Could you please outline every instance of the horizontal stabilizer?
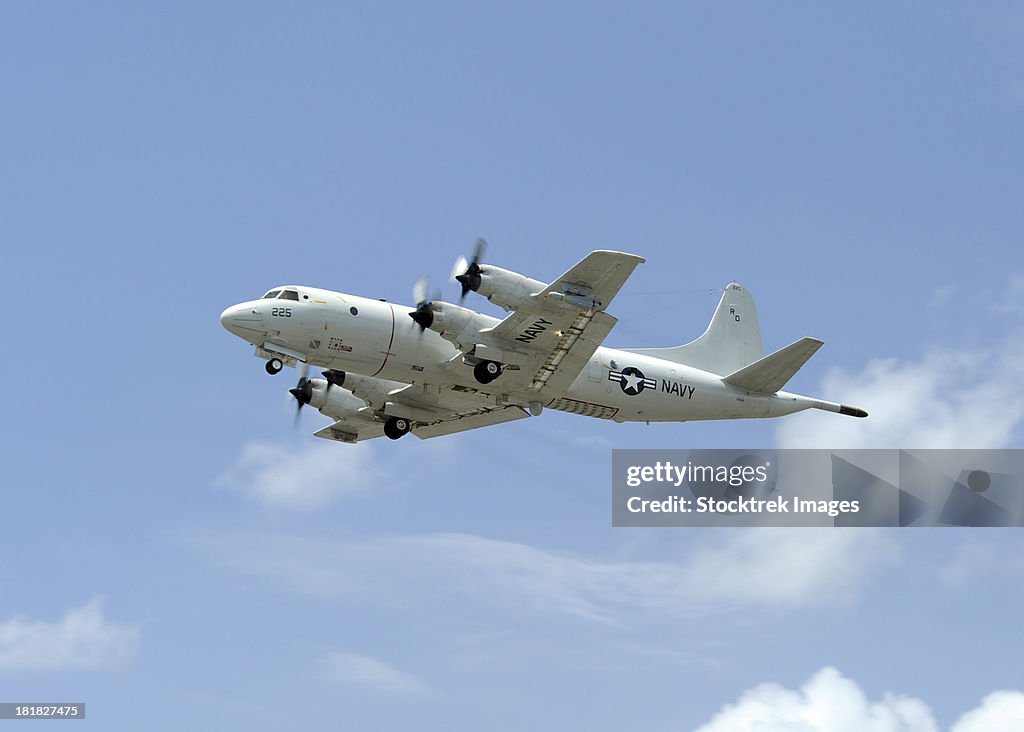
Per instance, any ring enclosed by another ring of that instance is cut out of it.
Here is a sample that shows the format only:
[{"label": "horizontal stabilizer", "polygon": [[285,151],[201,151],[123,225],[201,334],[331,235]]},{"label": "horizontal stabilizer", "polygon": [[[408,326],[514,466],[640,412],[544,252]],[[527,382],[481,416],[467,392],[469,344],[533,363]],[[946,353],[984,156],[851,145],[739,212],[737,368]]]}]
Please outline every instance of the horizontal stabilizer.
[{"label": "horizontal stabilizer", "polygon": [[806,337],[724,377],[724,382],[737,388],[750,392],[773,394],[779,391],[823,344],[820,340]]}]

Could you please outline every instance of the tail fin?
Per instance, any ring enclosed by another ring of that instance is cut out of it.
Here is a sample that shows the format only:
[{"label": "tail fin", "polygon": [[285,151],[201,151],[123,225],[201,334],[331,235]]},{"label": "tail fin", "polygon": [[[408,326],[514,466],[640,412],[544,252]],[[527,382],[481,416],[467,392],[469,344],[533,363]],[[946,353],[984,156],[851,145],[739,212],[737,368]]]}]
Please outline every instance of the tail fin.
[{"label": "tail fin", "polygon": [[638,349],[626,349],[633,353],[659,358],[690,366],[722,376],[732,374],[760,359],[764,354],[758,319],[753,298],[745,288],[734,282],[726,286],[716,310],[707,329],[702,336],[688,344],[670,348]]},{"label": "tail fin", "polygon": [[822,340],[806,337],[750,364],[725,377],[723,382],[749,392],[773,394],[780,390],[823,344]]}]

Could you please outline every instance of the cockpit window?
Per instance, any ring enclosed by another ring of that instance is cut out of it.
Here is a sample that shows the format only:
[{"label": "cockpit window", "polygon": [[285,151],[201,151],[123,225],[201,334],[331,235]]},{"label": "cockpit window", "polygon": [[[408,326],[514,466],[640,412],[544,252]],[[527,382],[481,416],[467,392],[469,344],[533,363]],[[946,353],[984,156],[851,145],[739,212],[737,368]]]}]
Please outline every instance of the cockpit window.
[{"label": "cockpit window", "polygon": [[271,299],[275,298],[280,294],[281,290],[272,290],[263,296],[263,299]]},{"label": "cockpit window", "polygon": [[279,299],[298,301],[299,299],[297,291],[291,290],[282,291]]}]

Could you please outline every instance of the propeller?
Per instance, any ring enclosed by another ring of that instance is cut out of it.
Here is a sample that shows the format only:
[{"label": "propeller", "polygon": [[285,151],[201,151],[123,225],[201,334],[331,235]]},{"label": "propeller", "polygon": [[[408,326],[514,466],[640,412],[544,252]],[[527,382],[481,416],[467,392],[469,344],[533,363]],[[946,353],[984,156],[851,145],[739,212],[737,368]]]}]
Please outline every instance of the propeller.
[{"label": "propeller", "polygon": [[429,278],[425,276],[416,281],[413,287],[413,298],[417,303],[416,309],[408,315],[420,326],[421,333],[433,323],[434,314],[432,308],[432,303],[428,300]]},{"label": "propeller", "polygon": [[313,385],[311,380],[307,378],[308,368],[307,364],[303,363],[300,368],[300,375],[296,386],[288,391],[297,400],[297,407],[295,415],[295,425],[297,425],[302,408],[311,401],[313,392]]},{"label": "propeller", "polygon": [[461,284],[461,292],[460,303],[464,300],[469,291],[475,291],[480,287],[481,281],[480,276],[481,272],[480,261],[487,247],[486,241],[482,238],[477,238],[472,258],[468,263],[465,256],[461,256],[456,260],[450,277]]},{"label": "propeller", "polygon": [[343,386],[346,378],[346,372],[333,369],[332,369],[321,372],[327,382],[327,390],[333,385],[336,386]]},{"label": "propeller", "polygon": [[414,283],[412,291],[414,301],[416,301],[418,306],[424,303],[427,299],[427,295],[429,287],[429,276],[423,276]]}]

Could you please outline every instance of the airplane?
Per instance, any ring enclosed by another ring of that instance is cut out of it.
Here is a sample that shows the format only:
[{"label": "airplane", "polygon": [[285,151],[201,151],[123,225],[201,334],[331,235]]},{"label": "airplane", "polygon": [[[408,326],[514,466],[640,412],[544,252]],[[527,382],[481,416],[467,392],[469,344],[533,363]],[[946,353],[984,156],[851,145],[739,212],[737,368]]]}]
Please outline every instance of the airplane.
[{"label": "airplane", "polygon": [[[462,300],[473,291],[509,312],[502,320],[428,295],[425,278],[414,287],[415,308],[315,287],[283,285],[270,290],[262,298],[227,307],[219,318],[226,330],[251,344],[271,375],[286,366],[301,368],[297,385],[290,390],[299,410],[309,404],[334,421],[314,435],[348,444],[384,436],[396,440],[410,433],[425,439],[541,415],[545,408],[616,422],[662,422],[777,417],[813,408],[855,417],[868,417],[863,409],[782,391],[784,385],[824,343],[808,336],[765,356],[753,297],[735,281],[726,285],[706,331],[692,343],[668,348],[611,348],[600,345],[618,321],[605,310],[637,266],[647,260],[632,253],[595,250],[548,284],[480,261],[486,244],[479,239],[471,260],[459,257],[451,276],[462,285]],[[307,378],[308,366],[322,367],[322,378]]]}]

